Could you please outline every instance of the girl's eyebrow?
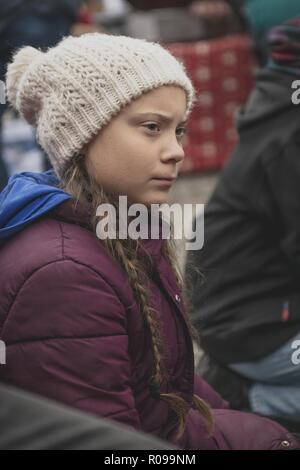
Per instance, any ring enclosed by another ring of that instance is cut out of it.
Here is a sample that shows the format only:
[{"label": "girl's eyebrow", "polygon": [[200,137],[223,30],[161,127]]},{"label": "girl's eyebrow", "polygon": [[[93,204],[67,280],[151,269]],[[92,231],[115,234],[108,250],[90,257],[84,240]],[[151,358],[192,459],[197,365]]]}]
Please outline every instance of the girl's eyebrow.
[{"label": "girl's eyebrow", "polygon": [[[163,121],[167,123],[169,123],[173,121],[172,117],[168,115],[163,114],[154,112],[147,112],[143,113],[137,113],[136,116],[140,118],[144,117],[144,118],[152,116],[153,117],[157,117],[161,119]],[[180,124],[186,124],[188,120],[184,120],[179,123]]]}]

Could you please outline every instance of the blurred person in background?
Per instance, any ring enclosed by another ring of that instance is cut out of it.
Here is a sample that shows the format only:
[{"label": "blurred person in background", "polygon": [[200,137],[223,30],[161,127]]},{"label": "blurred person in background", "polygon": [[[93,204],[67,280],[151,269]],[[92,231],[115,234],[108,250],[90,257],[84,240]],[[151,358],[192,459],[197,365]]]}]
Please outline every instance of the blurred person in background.
[{"label": "blurred person in background", "polygon": [[177,8],[186,8],[191,14],[193,16],[197,17],[203,21],[205,26],[206,37],[215,37],[245,30],[245,21],[242,9],[243,4],[241,0],[202,0],[198,1],[192,0],[168,0],[160,1],[156,0],[152,1],[144,0],[129,0],[127,1],[138,10],[142,10],[149,11],[154,9]]},{"label": "blurred person in background", "polygon": [[242,0],[244,4],[243,9],[245,17],[249,26],[254,42],[256,54],[261,65],[265,65],[268,58],[268,33],[270,29],[283,23],[288,20],[296,17],[299,13],[299,0]]},{"label": "blurred person in background", "polygon": [[[193,286],[192,305],[192,317],[201,337],[201,345],[205,353],[198,370],[236,409],[247,409],[288,423],[289,428],[300,429],[300,296],[299,291],[300,269],[300,114],[299,101],[291,98],[296,92],[294,82],[300,80],[300,3],[298,9],[299,17],[271,30],[267,36],[269,55],[267,65],[258,71],[255,88],[247,104],[239,113],[238,126],[240,141],[235,151],[222,172],[219,182],[205,210],[205,242],[202,250],[188,253],[185,281]],[[193,264],[202,272],[199,277],[194,275]]]},{"label": "blurred person in background", "polygon": [[[5,0],[0,0],[0,80],[4,83],[7,64],[10,60],[13,52],[17,49],[25,45],[29,45],[43,49],[53,46],[64,36],[69,34],[72,26],[76,20],[80,5],[82,4],[82,0],[45,0],[41,2],[37,0],[11,0],[8,2]],[[0,190],[5,186],[8,177],[2,153],[2,121],[3,115],[6,109],[6,105],[0,105]],[[49,163],[45,156],[45,169],[50,168]]]},{"label": "blurred person in background", "polygon": [[251,32],[253,39],[255,52],[260,65],[265,64],[267,51],[266,48],[266,34],[271,28],[284,22],[296,16],[299,4],[299,0],[256,0],[166,0],[162,1],[156,0],[152,1],[144,0],[128,0],[134,7],[140,10],[150,10],[156,8],[181,8],[186,7],[191,14],[203,20],[207,27],[207,31],[208,37],[215,37],[237,32],[247,31]]},{"label": "blurred person in background", "polygon": [[238,26],[239,25],[240,30],[249,31],[252,35],[255,54],[260,65],[264,65],[267,59],[267,39],[266,35],[271,28],[293,18],[298,14],[299,6],[299,0],[261,0],[198,0],[191,2],[187,1],[184,3],[189,4],[189,10],[195,15],[205,20],[213,37],[220,27],[220,34],[232,31],[233,32],[239,31]]},{"label": "blurred person in background", "polygon": [[195,0],[189,3],[189,12],[194,16],[201,18],[206,25],[208,33],[208,37],[214,38],[212,37],[224,36],[224,35],[247,31],[247,23],[245,17],[243,7],[244,5],[243,0]]}]

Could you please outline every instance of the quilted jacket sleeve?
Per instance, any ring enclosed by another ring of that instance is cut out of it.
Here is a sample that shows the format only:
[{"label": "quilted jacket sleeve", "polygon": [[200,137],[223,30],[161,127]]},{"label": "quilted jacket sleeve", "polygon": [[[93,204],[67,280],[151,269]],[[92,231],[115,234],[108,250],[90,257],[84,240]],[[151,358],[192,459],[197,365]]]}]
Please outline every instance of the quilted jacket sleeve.
[{"label": "quilted jacket sleeve", "polygon": [[194,385],[194,393],[204,400],[209,404],[211,408],[218,409],[225,409],[229,408],[229,404],[203,379],[199,375],[195,374]]},{"label": "quilted jacket sleeve", "polygon": [[201,418],[196,410],[192,410],[188,413],[186,431],[180,440],[175,443],[180,447],[189,450],[286,450],[299,449],[299,443],[296,437],[276,422],[251,413],[246,413],[233,410],[228,410],[224,409],[220,410],[213,410],[214,423],[213,434],[210,436]]},{"label": "quilted jacket sleeve", "polygon": [[125,309],[113,288],[101,275],[90,267],[79,264],[71,260],[61,260],[49,264],[34,272],[26,281],[18,292],[2,330],[2,337],[7,345],[7,365],[0,370],[0,378],[17,386],[88,412],[110,418],[136,428],[141,428],[130,381],[130,362],[128,352],[127,322]]}]

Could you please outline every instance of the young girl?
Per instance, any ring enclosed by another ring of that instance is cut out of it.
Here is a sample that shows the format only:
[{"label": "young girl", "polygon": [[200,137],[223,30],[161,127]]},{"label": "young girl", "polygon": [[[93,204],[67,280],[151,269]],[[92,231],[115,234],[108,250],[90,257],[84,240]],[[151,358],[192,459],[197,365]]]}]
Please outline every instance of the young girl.
[{"label": "young girl", "polygon": [[153,204],[167,203],[171,182],[178,176],[178,168],[184,157],[183,144],[184,126],[195,101],[195,92],[182,64],[159,45],[141,40],[94,33],[75,38],[69,37],[45,53],[26,46],[17,52],[8,68],[7,89],[10,102],[36,129],[39,142],[50,158],[55,171],[42,174],[25,173],[11,178],[0,199],[0,338],[7,346],[6,365],[0,366],[0,380],[97,415],[109,418],[168,440],[183,449],[289,449],[297,447],[297,442],[286,430],[271,421],[255,416],[228,410],[227,405],[206,383],[194,374],[193,329],[189,320],[172,241],[162,238],[135,239],[131,237],[99,238],[97,210],[104,204],[112,204],[119,218],[118,196],[127,196],[129,204],[143,204],[147,212]]}]

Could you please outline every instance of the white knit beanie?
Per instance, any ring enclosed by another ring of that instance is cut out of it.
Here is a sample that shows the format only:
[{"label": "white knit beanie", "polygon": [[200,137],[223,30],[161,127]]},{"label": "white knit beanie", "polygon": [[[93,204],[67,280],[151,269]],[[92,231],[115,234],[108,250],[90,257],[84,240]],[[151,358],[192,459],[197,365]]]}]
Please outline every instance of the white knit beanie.
[{"label": "white knit beanie", "polygon": [[14,56],[8,67],[6,85],[8,99],[17,111],[31,124],[36,127],[37,140],[48,156],[58,176],[62,176],[68,161],[82,150],[83,146],[87,143],[125,106],[143,94],[164,85],[177,85],[184,89],[187,95],[187,103],[186,118],[191,111],[195,100],[195,91],[183,64],[159,44],[123,36],[116,36],[98,33],[90,33],[77,37],[66,37],[54,47],[44,52],[28,46],[21,48]]}]

